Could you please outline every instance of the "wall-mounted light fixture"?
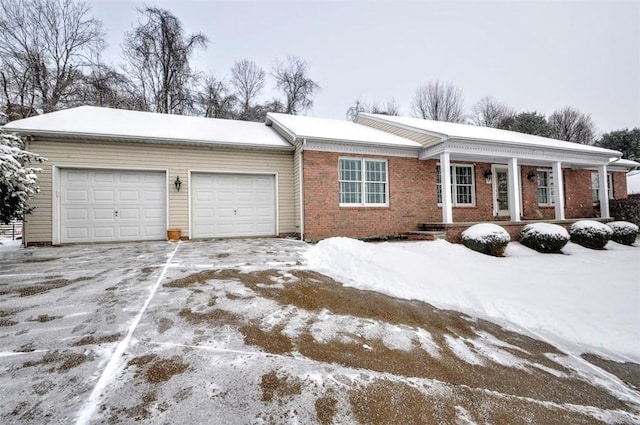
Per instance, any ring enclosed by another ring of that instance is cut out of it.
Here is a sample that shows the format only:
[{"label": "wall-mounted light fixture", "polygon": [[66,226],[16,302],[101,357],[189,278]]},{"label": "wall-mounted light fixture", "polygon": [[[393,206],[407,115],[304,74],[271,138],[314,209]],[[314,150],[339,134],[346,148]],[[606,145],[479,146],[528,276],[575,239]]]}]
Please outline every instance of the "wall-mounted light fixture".
[{"label": "wall-mounted light fixture", "polygon": [[534,171],[530,171],[527,176],[527,178],[528,180],[534,182],[537,176],[537,175]]},{"label": "wall-mounted light fixture", "polygon": [[487,179],[491,179],[492,175],[492,171],[493,170],[489,169],[484,172],[484,177]]},{"label": "wall-mounted light fixture", "polygon": [[181,187],[182,183],[179,178],[179,176],[178,176],[175,181],[174,184],[177,191],[179,192]]}]

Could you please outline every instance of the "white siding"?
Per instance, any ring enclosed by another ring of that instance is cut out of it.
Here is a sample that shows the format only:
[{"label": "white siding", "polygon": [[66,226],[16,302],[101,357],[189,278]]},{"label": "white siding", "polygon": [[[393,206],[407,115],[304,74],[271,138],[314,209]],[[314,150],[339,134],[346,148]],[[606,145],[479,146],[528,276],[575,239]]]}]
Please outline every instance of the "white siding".
[{"label": "white siding", "polygon": [[440,138],[425,134],[419,131],[402,128],[396,125],[383,123],[376,120],[361,116],[356,119],[356,123],[364,125],[383,131],[417,142],[426,147],[430,146],[440,141]]}]

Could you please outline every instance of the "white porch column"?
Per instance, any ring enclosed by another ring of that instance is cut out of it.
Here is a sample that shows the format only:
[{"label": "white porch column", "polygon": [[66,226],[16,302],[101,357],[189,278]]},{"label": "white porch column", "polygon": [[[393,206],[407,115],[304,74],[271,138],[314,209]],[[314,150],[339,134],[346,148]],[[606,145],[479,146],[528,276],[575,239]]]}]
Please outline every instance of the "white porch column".
[{"label": "white porch column", "polygon": [[598,168],[599,189],[600,201],[600,216],[603,218],[610,218],[609,207],[609,199],[607,171],[607,165],[603,165]]},{"label": "white porch column", "polygon": [[509,175],[508,185],[509,201],[508,199],[510,217],[511,221],[520,221],[521,212],[520,209],[520,192],[521,188],[520,183],[520,177],[518,167],[517,158],[510,158],[508,164],[508,177]]},{"label": "white porch column", "polygon": [[440,156],[441,185],[442,195],[442,222],[448,224],[453,223],[452,212],[451,180],[450,155],[448,152],[443,152]]},{"label": "white porch column", "polygon": [[555,213],[555,218],[558,220],[565,220],[564,192],[563,177],[561,162],[558,161],[553,164],[552,168],[553,172],[553,185]]}]

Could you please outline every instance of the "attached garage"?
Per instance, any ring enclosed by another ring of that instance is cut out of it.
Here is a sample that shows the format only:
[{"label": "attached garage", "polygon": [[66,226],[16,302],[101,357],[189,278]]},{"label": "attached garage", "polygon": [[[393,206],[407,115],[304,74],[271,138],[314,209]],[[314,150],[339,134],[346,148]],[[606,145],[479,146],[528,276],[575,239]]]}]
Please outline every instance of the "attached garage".
[{"label": "attached garage", "polygon": [[168,229],[180,230],[182,239],[258,236],[284,236],[299,233],[296,217],[300,209],[295,196],[294,147],[287,139],[263,123],[218,119],[83,106],[14,121],[2,128],[26,137],[26,149],[46,157],[38,176],[40,192],[29,201],[34,211],[27,216],[24,225],[24,243],[29,246],[81,243],[155,240],[166,240]]},{"label": "attached garage", "polygon": [[101,242],[151,240],[160,240],[166,238],[166,173],[158,171],[121,170],[65,169],[60,169],[60,239],[61,243],[86,242]]},{"label": "attached garage", "polygon": [[260,236],[273,236],[277,234],[276,175],[248,174],[213,173],[192,173],[191,178],[191,203],[192,225],[191,234],[197,238]]}]

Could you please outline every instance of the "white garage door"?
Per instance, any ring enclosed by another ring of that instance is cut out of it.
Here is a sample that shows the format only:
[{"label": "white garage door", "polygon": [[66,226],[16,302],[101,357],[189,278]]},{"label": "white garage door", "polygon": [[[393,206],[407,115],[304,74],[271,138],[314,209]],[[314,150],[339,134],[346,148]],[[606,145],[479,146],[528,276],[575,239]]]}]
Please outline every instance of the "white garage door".
[{"label": "white garage door", "polygon": [[61,242],[81,242],[159,240],[166,238],[166,178],[164,172],[144,171],[64,169],[61,172]]},{"label": "white garage door", "polygon": [[197,238],[253,236],[272,236],[276,234],[276,205],[275,176],[264,175],[195,173],[191,177],[192,191],[192,228],[193,236]]}]

